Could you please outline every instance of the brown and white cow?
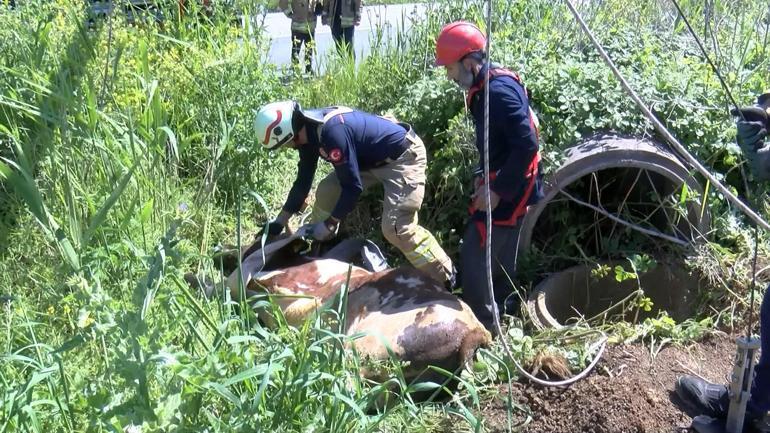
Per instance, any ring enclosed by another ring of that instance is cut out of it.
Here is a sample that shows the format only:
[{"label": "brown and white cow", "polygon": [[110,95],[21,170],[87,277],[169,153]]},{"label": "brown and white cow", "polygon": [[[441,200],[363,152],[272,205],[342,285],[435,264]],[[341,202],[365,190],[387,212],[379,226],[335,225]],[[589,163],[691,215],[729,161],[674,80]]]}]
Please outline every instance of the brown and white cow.
[{"label": "brown and white cow", "polygon": [[[452,372],[458,371],[473,357],[476,349],[491,345],[491,336],[464,302],[444,289],[442,285],[414,268],[402,267],[373,272],[335,259],[304,259],[304,262],[264,272],[267,259],[274,268],[276,255],[297,250],[298,236],[293,236],[254,252],[244,259],[240,271],[236,270],[228,277],[228,285],[234,299],[240,299],[238,278],[243,278],[246,297],[268,292],[290,325],[299,325],[310,317],[324,304],[335,299],[350,275],[344,333],[349,336],[364,333],[363,337],[352,340],[351,344],[358,354],[375,365],[389,359],[388,346],[397,360],[406,362],[404,372],[406,380],[444,382],[447,377],[427,367],[434,366]],[[364,377],[379,381],[387,379],[376,367],[362,370]],[[274,323],[267,311],[257,311],[261,319],[268,324]]]}]

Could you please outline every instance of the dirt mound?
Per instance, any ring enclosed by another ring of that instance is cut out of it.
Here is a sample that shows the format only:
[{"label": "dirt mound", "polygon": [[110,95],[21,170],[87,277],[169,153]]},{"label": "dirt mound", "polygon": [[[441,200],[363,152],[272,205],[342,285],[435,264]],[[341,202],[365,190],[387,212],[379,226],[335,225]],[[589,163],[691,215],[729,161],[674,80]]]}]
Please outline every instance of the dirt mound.
[{"label": "dirt mound", "polygon": [[[532,420],[517,431],[536,433],[557,433],[673,432],[686,431],[692,418],[681,410],[674,389],[675,379],[682,374],[696,374],[715,382],[726,383],[735,349],[734,337],[716,336],[688,347],[667,346],[654,355],[650,345],[638,344],[611,346],[590,376],[566,389],[546,388],[529,384],[514,384],[514,401],[531,410]],[[489,432],[507,432],[506,404],[507,387],[501,387],[499,396],[481,409]],[[526,421],[519,416],[513,422],[520,425]]]}]

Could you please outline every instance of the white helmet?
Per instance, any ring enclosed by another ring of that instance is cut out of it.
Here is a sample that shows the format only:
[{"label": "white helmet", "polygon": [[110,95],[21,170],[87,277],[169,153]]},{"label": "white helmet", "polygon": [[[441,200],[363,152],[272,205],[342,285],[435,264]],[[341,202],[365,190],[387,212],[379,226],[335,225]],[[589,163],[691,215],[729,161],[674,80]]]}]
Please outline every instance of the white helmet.
[{"label": "white helmet", "polygon": [[283,101],[267,104],[257,111],[254,122],[254,126],[257,138],[267,150],[271,150],[276,149],[290,140],[294,137],[293,118],[296,110],[300,109],[297,103],[293,101]]}]

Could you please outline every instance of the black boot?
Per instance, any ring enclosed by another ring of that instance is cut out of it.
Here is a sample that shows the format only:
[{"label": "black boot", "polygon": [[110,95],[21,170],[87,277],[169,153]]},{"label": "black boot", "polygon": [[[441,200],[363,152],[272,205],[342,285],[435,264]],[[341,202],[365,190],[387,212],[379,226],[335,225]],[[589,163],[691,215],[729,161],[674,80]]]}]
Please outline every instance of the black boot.
[{"label": "black boot", "polygon": [[714,418],[718,418],[722,419],[726,418],[729,407],[729,398],[727,386],[722,385],[712,384],[698,377],[686,375],[679,378],[676,384],[675,389],[678,396],[694,411]]},{"label": "black boot", "polygon": [[[700,433],[726,433],[726,419],[719,419],[710,417],[706,415],[697,415],[692,421],[691,430]],[[770,425],[765,421],[758,419],[751,418],[751,415],[747,412],[743,428],[743,433],[763,433],[770,432]]]},{"label": "black boot", "polygon": [[[729,395],[727,386],[714,384],[697,377],[687,375],[679,378],[675,387],[677,395],[694,411],[706,417],[695,417],[704,419],[713,418],[710,422],[724,421],[727,417],[729,408]],[[745,425],[749,432],[752,425],[763,418],[765,414],[752,411],[752,407],[747,407],[745,418]],[[693,419],[694,425],[697,420]]]}]

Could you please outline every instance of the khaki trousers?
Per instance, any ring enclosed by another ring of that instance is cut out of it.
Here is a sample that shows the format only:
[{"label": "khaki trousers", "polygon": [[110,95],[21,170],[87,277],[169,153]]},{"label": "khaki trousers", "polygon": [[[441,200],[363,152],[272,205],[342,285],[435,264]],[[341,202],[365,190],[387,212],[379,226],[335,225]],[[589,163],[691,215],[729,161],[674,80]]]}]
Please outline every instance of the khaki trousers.
[{"label": "khaki trousers", "polygon": [[[384,238],[401,251],[412,265],[426,273],[439,282],[449,281],[453,276],[453,270],[451,260],[430,232],[418,224],[418,213],[423,201],[425,190],[425,173],[427,161],[425,147],[421,139],[415,135],[411,140],[412,144],[398,159],[386,165],[361,172],[360,175],[364,190],[380,182],[384,188],[384,197],[381,227]],[[314,222],[323,220],[329,217],[339,197],[341,189],[337,176],[332,172],[321,181],[318,186],[312,216]]]}]

